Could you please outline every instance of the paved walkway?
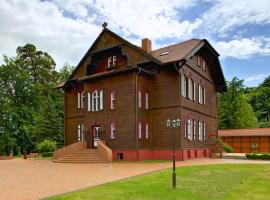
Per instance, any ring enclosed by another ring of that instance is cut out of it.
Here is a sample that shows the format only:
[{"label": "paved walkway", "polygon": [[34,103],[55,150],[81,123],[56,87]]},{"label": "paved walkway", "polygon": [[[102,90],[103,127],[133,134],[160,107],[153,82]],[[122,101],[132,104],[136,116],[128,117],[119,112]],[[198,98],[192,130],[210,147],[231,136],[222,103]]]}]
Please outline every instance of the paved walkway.
[{"label": "paved walkway", "polygon": [[[30,160],[14,159],[16,160],[0,161],[0,200],[33,200],[80,189],[100,184],[122,179],[150,172],[171,167],[172,163],[123,163],[101,164],[77,164],[55,163],[45,160]],[[177,162],[177,166],[184,166],[208,164],[237,163],[263,163],[270,164],[270,161],[258,161],[219,159],[213,159],[205,158],[203,159],[199,159]]]}]

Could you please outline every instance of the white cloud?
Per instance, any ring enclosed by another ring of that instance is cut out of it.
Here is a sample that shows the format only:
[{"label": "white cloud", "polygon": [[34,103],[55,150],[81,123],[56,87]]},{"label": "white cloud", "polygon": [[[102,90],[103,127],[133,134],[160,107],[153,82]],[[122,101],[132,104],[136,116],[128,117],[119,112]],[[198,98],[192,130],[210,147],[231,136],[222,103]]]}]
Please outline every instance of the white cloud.
[{"label": "white cloud", "polygon": [[252,38],[245,38],[232,40],[227,42],[223,41],[213,42],[213,45],[218,52],[220,53],[222,58],[229,57],[233,57],[241,59],[247,59],[251,57],[256,54],[263,55],[270,55],[270,38],[259,37],[256,37]]},{"label": "white cloud", "polygon": [[62,13],[55,4],[49,2],[31,1],[17,0],[5,1],[0,1],[0,48],[0,54],[14,55],[17,46],[26,44],[27,43],[33,43],[40,49],[47,52],[55,58],[59,68],[67,61],[73,65],[77,64],[98,34],[102,27],[100,27],[82,20],[76,20],[64,17]]},{"label": "white cloud", "polygon": [[221,0],[217,1],[212,1],[213,5],[210,9],[206,11],[202,18],[203,26],[207,32],[213,33],[220,33],[222,37],[225,34],[229,31],[236,27],[243,25],[250,24],[270,24],[270,4],[269,0],[233,0],[235,1],[227,0]]},{"label": "white cloud", "polygon": [[270,72],[262,74],[253,74],[249,76],[244,79],[244,84],[249,87],[252,87],[257,86],[263,82],[270,74]]},{"label": "white cloud", "polygon": [[268,77],[270,74],[266,74],[268,73],[264,74],[253,74],[250,76],[244,79],[245,83],[246,82],[261,81]]}]

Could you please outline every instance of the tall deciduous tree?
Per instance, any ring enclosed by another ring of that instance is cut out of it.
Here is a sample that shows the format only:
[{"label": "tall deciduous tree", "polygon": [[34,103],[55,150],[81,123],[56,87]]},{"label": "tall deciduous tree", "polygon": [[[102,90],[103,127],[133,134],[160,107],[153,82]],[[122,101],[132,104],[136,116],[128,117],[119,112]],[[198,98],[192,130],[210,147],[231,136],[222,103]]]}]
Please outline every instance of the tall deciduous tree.
[{"label": "tall deciduous tree", "polygon": [[220,129],[225,129],[248,128],[252,128],[257,127],[258,124],[256,116],[250,104],[248,103],[247,98],[244,93],[244,91],[243,80],[240,80],[236,78],[233,78],[232,81],[227,83],[228,92],[219,95],[219,125]]}]

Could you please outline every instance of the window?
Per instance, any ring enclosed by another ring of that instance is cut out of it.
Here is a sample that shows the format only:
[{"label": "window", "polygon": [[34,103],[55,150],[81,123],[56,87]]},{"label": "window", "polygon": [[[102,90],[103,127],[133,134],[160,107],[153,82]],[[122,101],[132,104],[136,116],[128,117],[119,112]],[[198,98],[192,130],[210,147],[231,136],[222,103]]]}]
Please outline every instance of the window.
[{"label": "window", "polygon": [[148,92],[146,92],[145,95],[145,109],[148,109],[149,108],[148,99]]},{"label": "window", "polygon": [[205,142],[206,138],[206,131],[205,122],[203,122],[203,139]]},{"label": "window", "polygon": [[188,98],[191,100],[193,100],[193,91],[194,93],[193,88],[193,82],[189,77],[188,82]]},{"label": "window", "polygon": [[77,108],[80,109],[81,107],[81,93],[78,92],[77,95],[77,104],[78,102],[77,106],[78,104]]},{"label": "window", "polygon": [[202,141],[203,139],[203,124],[200,120],[199,122],[199,141]]},{"label": "window", "polygon": [[80,92],[77,93],[77,105],[78,109],[83,108],[84,108],[85,95],[83,90],[80,94]]},{"label": "window", "polygon": [[187,138],[187,126],[188,128],[187,123],[189,122],[185,121],[184,126],[184,130],[185,136],[184,134],[185,138]]},{"label": "window", "polygon": [[206,63],[204,59],[202,59],[202,68],[205,72],[206,68]]},{"label": "window", "polygon": [[111,123],[110,125],[111,139],[116,139],[116,123]]},{"label": "window", "polygon": [[116,93],[115,92],[111,92],[110,95],[110,109],[115,109],[116,107]]},{"label": "window", "polygon": [[149,127],[147,122],[145,125],[145,138],[148,139],[149,135]]},{"label": "window", "polygon": [[117,58],[116,56],[110,56],[107,61],[107,67],[108,69],[112,68],[116,66]]},{"label": "window", "polygon": [[141,108],[142,106],[142,92],[140,91],[138,91],[138,107]]},{"label": "window", "polygon": [[138,138],[141,139],[142,137],[142,126],[141,122],[139,122],[138,127]]},{"label": "window", "polygon": [[84,134],[84,125],[83,124],[79,124],[78,126],[77,124],[77,133],[78,141],[85,141]]},{"label": "window", "polygon": [[183,97],[186,97],[186,87],[187,89],[186,77],[183,75],[181,75],[181,92]]},{"label": "window", "polygon": [[91,94],[89,91],[87,94],[87,105],[88,111],[91,111]]},{"label": "window", "polygon": [[193,120],[193,140],[196,140],[196,122],[197,121]]},{"label": "window", "polygon": [[193,82],[193,100],[196,101],[196,84],[197,83]]},{"label": "window", "polygon": [[192,119],[188,119],[188,128],[187,132],[188,130],[187,136],[188,140],[192,140],[193,138],[193,120]]},{"label": "window", "polygon": [[203,105],[205,105],[205,91],[204,87],[200,84],[199,85],[199,103]]},{"label": "window", "polygon": [[201,58],[198,54],[197,59],[197,66],[199,66],[200,68],[201,64]]},{"label": "window", "polygon": [[88,94],[88,111],[98,111],[103,110],[103,90],[97,91],[99,90],[96,90],[94,91],[90,94]]}]

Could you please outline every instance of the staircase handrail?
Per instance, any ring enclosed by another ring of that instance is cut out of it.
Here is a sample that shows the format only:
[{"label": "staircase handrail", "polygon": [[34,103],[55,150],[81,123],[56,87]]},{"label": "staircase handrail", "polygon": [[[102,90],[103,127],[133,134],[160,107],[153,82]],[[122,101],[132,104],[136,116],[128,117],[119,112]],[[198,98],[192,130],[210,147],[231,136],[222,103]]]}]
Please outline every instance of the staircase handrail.
[{"label": "staircase handrail", "polygon": [[104,142],[101,140],[97,142],[97,149],[99,154],[103,157],[106,162],[111,163],[112,161],[112,150],[107,146],[106,146],[105,142]]}]

